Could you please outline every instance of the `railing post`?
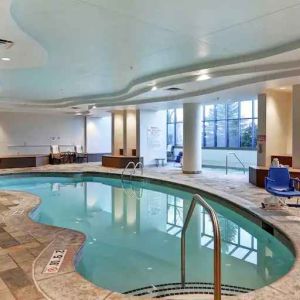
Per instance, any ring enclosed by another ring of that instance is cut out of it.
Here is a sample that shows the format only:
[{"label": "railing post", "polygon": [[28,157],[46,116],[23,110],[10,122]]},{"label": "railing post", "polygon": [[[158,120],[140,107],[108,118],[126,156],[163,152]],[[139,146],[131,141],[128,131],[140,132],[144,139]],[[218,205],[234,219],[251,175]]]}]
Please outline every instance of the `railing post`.
[{"label": "railing post", "polygon": [[193,197],[192,202],[190,206],[183,226],[181,238],[181,281],[182,287],[185,287],[186,276],[185,272],[186,266],[186,242],[185,235],[196,204],[197,203],[204,207],[207,211],[211,219],[213,227],[214,237],[214,300],[221,300],[221,240],[221,236],[219,224],[217,216],[215,212],[207,202],[199,195],[195,194]]},{"label": "railing post", "polygon": [[227,152],[226,159],[226,176],[228,173],[228,159],[229,155],[233,155],[241,165],[243,168],[244,175],[246,172],[246,168],[244,164],[239,158],[235,152],[229,152],[228,154]]},{"label": "railing post", "polygon": [[137,164],[136,162],[134,169],[133,174],[135,174],[136,170],[139,165],[141,166],[141,175],[143,175],[143,163],[142,162],[138,162]]},{"label": "railing post", "polygon": [[[135,168],[135,165],[133,161],[130,161],[123,170],[121,176],[122,181],[123,179],[123,177],[125,172],[130,165],[133,164],[133,172]],[[131,179],[132,173],[131,171],[130,175],[130,179]]]}]

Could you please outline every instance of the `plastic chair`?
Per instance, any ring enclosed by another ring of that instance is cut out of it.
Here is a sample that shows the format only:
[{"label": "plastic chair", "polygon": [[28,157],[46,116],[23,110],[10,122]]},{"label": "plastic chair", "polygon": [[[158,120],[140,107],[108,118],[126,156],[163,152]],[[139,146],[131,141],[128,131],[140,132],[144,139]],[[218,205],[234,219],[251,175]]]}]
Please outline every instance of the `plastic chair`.
[{"label": "plastic chair", "polygon": [[60,151],[60,149],[59,145],[51,145],[50,148],[50,155],[51,163],[54,164],[64,162],[63,159],[63,157]]},{"label": "plastic chair", "polygon": [[88,161],[88,157],[87,153],[84,153],[82,145],[75,145],[74,150],[75,150],[75,154],[76,162],[83,162],[85,159],[87,163]]},{"label": "plastic chair", "polygon": [[[289,172],[288,168],[272,167],[269,170],[268,177],[265,178],[265,188],[267,192],[276,197],[288,198],[289,199],[295,197],[300,197],[300,191],[296,189],[295,184],[295,183],[299,185],[300,184],[300,180],[297,178],[291,178]],[[291,206],[299,206],[297,205],[288,205]]]},{"label": "plastic chair", "polygon": [[174,163],[174,167],[176,163],[179,163],[181,167],[182,165],[183,152],[181,150],[176,157]]}]

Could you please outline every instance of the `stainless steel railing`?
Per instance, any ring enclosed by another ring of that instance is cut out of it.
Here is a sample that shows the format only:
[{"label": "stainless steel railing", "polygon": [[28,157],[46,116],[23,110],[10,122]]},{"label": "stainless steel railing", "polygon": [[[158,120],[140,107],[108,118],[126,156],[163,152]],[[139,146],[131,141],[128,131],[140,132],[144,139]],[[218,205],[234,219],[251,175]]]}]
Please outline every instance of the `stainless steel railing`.
[{"label": "stainless steel railing", "polygon": [[185,270],[186,272],[186,237],[185,239],[187,229],[194,210],[197,203],[198,204],[204,207],[207,211],[211,219],[213,227],[214,239],[214,300],[221,300],[221,237],[220,228],[217,216],[215,212],[207,202],[199,195],[195,194],[193,197],[192,202],[190,206],[183,226],[181,238],[181,281],[182,287],[185,287],[186,275]]},{"label": "stainless steel railing", "polygon": [[228,159],[230,155],[232,155],[236,158],[243,168],[244,175],[246,172],[246,168],[244,164],[240,159],[235,152],[229,152],[226,156],[226,174],[228,174],[228,165],[229,159]]},{"label": "stainless steel railing", "polygon": [[133,174],[135,174],[137,167],[140,166],[141,174],[142,176],[143,174],[143,163],[142,162],[138,162],[138,164],[137,162],[134,168]]},{"label": "stainless steel railing", "polygon": [[123,180],[124,175],[126,171],[129,167],[129,166],[133,165],[133,168],[131,172],[130,173],[130,180],[131,178],[135,168],[135,163],[132,161],[130,161],[123,170],[122,172],[121,179]]},{"label": "stainless steel railing", "polygon": [[143,163],[141,162],[136,163],[136,164],[132,161],[130,161],[123,170],[122,173],[121,178],[123,182],[123,178],[126,171],[129,167],[129,166],[133,165],[132,171],[130,173],[130,181],[131,179],[133,174],[135,174],[136,170],[138,167],[139,165],[141,170],[141,175],[143,175]]}]

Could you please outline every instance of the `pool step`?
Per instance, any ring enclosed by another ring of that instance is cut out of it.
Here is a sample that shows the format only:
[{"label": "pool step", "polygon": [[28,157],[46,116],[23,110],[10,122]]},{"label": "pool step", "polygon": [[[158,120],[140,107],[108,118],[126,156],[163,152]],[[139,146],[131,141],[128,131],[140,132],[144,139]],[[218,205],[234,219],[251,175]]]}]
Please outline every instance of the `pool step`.
[{"label": "pool step", "polygon": [[[176,283],[162,284],[150,286],[128,291],[123,294],[133,296],[145,296],[155,298],[161,298],[178,295],[199,294],[213,294],[214,291],[212,283],[194,282],[186,282],[184,289],[181,285],[181,283]],[[222,285],[222,295],[227,296],[234,296],[243,293],[248,293],[254,290],[242,287],[227,285]]]}]

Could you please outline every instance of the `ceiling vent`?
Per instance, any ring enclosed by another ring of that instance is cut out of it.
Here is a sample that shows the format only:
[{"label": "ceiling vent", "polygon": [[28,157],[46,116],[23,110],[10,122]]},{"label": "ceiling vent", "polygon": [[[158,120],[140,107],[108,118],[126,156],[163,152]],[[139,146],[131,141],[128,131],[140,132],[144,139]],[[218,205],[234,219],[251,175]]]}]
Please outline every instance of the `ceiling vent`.
[{"label": "ceiling vent", "polygon": [[7,48],[8,48],[12,47],[14,43],[13,42],[8,40],[0,39],[0,45],[2,45]]},{"label": "ceiling vent", "polygon": [[176,87],[171,87],[166,89],[167,91],[176,92],[182,91],[183,89]]}]

